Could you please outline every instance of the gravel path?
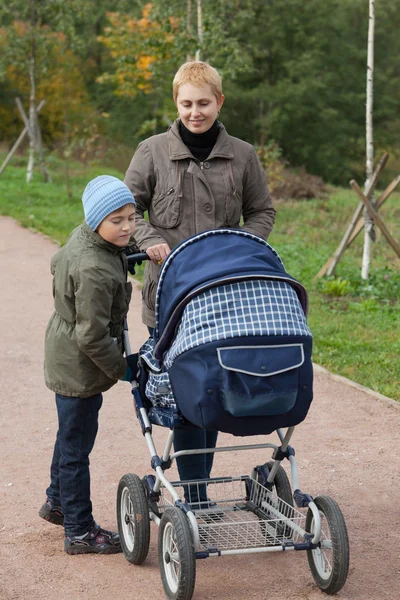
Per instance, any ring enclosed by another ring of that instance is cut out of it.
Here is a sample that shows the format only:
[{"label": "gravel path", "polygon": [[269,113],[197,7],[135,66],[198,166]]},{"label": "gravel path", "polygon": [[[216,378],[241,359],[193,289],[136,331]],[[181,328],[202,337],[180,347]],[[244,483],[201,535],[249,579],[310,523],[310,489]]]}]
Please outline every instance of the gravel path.
[{"label": "gravel path", "polygon": [[[0,218],[0,321],[1,377],[0,400],[0,600],[89,600],[112,597],[119,600],[156,600],[164,598],[157,562],[157,528],[153,523],[150,555],[142,567],[133,567],[121,556],[67,556],[63,550],[63,530],[42,521],[36,514],[44,499],[56,428],[56,413],[53,395],[44,385],[42,371],[44,329],[52,310],[50,259],[57,248],[52,242],[21,227],[9,218]],[[314,401],[306,421],[297,428],[294,438],[302,490],[312,494],[330,494],[339,502],[345,516],[350,536],[351,562],[348,581],[338,597],[344,600],[397,600],[400,596],[400,550],[397,546],[400,528],[400,450],[399,446],[400,408],[317,370]],[[250,598],[265,600],[318,600],[324,596],[313,583],[304,552],[286,554],[234,556],[198,561],[194,600],[244,600]],[[115,499],[119,478],[126,472],[137,472],[140,476],[151,472],[147,450],[135,417],[128,383],[120,383],[107,393],[100,415],[100,430],[91,459],[92,495],[95,519],[107,528],[116,528]],[[254,465],[269,460],[260,451],[217,455],[214,475],[248,474]],[[146,338],[146,330],[140,322],[140,294],[136,290],[130,307],[131,346],[136,350]],[[158,448],[165,437],[165,430],[156,427],[155,440]],[[232,436],[220,435],[219,445],[232,444]]]}]

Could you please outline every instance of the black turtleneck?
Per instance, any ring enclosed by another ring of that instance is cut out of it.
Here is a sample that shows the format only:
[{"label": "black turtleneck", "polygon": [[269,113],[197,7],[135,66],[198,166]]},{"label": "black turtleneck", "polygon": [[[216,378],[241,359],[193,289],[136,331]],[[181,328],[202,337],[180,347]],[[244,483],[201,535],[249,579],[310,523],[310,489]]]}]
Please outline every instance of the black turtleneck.
[{"label": "black turtleneck", "polygon": [[214,121],[214,122],[210,129],[203,133],[193,133],[183,125],[181,119],[179,122],[179,132],[182,140],[196,159],[203,161],[209,156],[215,144],[219,134],[219,124],[218,120]]}]

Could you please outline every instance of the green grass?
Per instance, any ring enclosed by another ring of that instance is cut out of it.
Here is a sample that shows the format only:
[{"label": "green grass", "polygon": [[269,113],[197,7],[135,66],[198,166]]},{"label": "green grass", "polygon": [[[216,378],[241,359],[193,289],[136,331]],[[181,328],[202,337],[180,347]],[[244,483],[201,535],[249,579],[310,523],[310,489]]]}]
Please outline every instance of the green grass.
[{"label": "green grass", "polygon": [[[304,284],[308,291],[310,300],[309,323],[314,335],[314,361],[322,366],[392,398],[400,400],[400,262],[384,238],[378,232],[378,242],[373,244],[370,277],[366,283],[360,278],[363,234],[346,251],[333,277],[314,281],[315,276],[336,248],[358,203],[354,193],[344,189],[336,189],[330,197],[322,200],[277,202],[277,220],[269,241],[279,253],[288,272]],[[12,161],[0,178],[0,214],[13,216],[24,226],[40,231],[62,244],[70,232],[83,218],[81,195],[88,180],[103,172],[122,177],[123,173],[103,167],[83,167],[76,164],[71,165],[71,198],[67,196],[62,162],[54,159],[50,165],[54,182],[50,184],[42,183],[40,173],[35,173],[34,181],[28,186],[25,182],[26,159],[18,157]],[[380,212],[395,239],[400,241],[400,195],[390,197]]]},{"label": "green grass", "polygon": [[[52,183],[43,183],[41,173],[35,170],[32,182],[28,185],[25,180],[26,172],[26,159],[21,157],[14,158],[0,177],[0,214],[14,217],[25,227],[39,231],[47,235],[56,242],[63,244],[72,230],[83,220],[83,212],[81,199],[82,193],[88,181],[100,174],[107,173],[121,178],[122,174],[114,169],[110,169],[99,166],[86,167],[75,163],[70,166],[70,187],[71,197],[67,194],[64,164],[55,158],[48,162],[52,178]],[[0,154],[0,165],[5,156]]]}]

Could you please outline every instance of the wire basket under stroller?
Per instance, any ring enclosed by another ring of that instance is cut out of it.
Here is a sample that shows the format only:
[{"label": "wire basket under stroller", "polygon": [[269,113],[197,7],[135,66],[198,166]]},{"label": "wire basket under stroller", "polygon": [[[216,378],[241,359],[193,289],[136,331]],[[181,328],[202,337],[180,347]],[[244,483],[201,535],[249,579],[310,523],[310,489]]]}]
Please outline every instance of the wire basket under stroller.
[{"label": "wire basket under stroller", "polygon": [[[151,520],[159,526],[159,562],[165,593],[168,598],[190,599],[194,589],[197,559],[229,554],[305,550],[315,582],[324,591],[331,594],[341,589],[347,577],[349,552],[345,522],[337,503],[328,496],[313,497],[300,491],[294,449],[289,445],[295,427],[306,417],[312,398],[312,337],[306,321],[307,295],[303,286],[288,274],[275,250],[259,237],[239,230],[215,230],[194,236],[176,247],[163,263],[157,291],[156,308],[156,326],[153,337],[142,347],[138,357],[138,374],[132,384],[136,412],[151,456],[151,465],[155,473],[142,478],[130,473],[121,478],[118,490],[117,513],[122,546],[126,559],[140,565],[148,554]],[[165,473],[176,458],[183,455],[226,452],[247,449],[271,449],[272,459],[255,467],[249,475],[232,475],[204,480],[169,482]],[[242,436],[277,433],[278,442],[172,452],[174,430],[188,423],[207,429],[222,431]],[[152,436],[152,425],[160,425],[169,429],[163,454],[157,453]],[[291,483],[281,464],[284,459],[290,462]],[[140,254],[127,258],[133,265],[148,256]],[[201,486],[207,488],[207,502],[199,501]],[[128,334],[126,330],[125,350],[130,353]]]}]

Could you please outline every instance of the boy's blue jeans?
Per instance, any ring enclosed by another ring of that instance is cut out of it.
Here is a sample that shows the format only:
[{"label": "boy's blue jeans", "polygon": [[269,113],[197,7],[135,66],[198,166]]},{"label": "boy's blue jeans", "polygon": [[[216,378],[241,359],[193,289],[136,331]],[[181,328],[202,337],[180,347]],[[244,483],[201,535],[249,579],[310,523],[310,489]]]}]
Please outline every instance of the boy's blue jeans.
[{"label": "boy's blue jeans", "polygon": [[[206,430],[200,428],[193,425],[182,428],[176,428],[174,431],[174,451],[186,450],[200,448],[215,448],[218,434],[218,432]],[[176,459],[178,471],[181,481],[201,479],[206,479],[210,477],[214,457],[213,453],[182,456]],[[190,503],[207,502],[207,492],[206,485],[194,485],[192,486],[185,486],[185,500]],[[149,335],[153,337],[155,329],[148,327]]]},{"label": "boy's blue jeans", "polygon": [[47,497],[54,506],[61,506],[64,516],[64,529],[67,536],[83,535],[93,527],[94,523],[90,493],[89,455],[94,445],[98,429],[98,414],[102,404],[102,395],[98,394],[87,398],[67,397],[56,394],[56,401],[59,426],[56,439],[50,473],[51,477],[50,485],[46,491]]}]

